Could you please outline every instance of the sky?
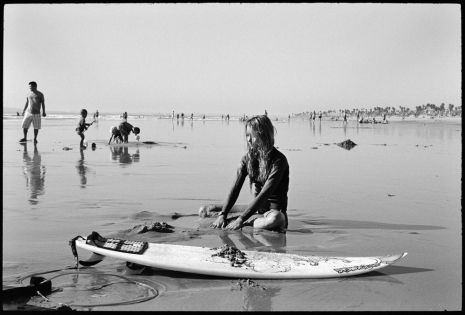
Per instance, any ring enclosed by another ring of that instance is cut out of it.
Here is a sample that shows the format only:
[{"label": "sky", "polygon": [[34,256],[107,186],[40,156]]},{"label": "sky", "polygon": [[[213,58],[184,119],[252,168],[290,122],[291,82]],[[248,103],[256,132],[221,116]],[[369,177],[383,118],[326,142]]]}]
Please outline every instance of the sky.
[{"label": "sky", "polygon": [[83,107],[90,112],[139,114],[176,113],[250,115],[263,114],[265,110],[271,115],[285,115],[311,111],[403,106],[410,108],[429,103],[461,106],[461,8],[459,4],[301,4],[230,4],[5,4],[4,9],[3,75],[3,106],[23,109],[29,92],[28,82],[36,81],[45,98],[46,111],[79,112]]}]

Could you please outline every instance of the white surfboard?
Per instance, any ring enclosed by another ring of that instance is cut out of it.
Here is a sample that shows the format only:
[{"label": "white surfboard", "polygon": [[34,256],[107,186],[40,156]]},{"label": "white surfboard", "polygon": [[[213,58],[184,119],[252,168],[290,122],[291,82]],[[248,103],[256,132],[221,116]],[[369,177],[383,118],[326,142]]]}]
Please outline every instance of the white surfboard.
[{"label": "white surfboard", "polygon": [[75,240],[76,246],[94,253],[88,261],[79,261],[83,265],[93,265],[101,261],[106,256],[140,265],[176,271],[223,277],[261,279],[288,279],[345,277],[357,275],[380,269],[395,263],[408,253],[394,255],[367,257],[344,257],[304,256],[292,254],[250,251],[240,251],[245,254],[243,264],[232,266],[230,259],[214,255],[220,250],[204,247],[149,243],[147,249],[141,254],[135,254],[107,249],[86,243],[87,239]]}]

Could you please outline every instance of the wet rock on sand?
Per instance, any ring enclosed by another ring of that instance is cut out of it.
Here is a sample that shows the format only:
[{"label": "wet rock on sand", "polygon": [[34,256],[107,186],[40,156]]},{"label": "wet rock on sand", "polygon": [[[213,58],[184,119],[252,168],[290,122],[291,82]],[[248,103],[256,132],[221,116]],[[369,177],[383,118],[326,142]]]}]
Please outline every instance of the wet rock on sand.
[{"label": "wet rock on sand", "polygon": [[343,141],[339,143],[337,143],[337,145],[345,149],[350,150],[356,146],[358,144],[356,144],[349,139],[344,141]]}]

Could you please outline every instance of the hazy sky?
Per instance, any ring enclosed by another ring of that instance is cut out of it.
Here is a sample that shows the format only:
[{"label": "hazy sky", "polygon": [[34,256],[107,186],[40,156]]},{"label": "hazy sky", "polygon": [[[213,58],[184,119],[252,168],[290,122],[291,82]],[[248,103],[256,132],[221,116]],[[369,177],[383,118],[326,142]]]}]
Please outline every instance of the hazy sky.
[{"label": "hazy sky", "polygon": [[461,8],[458,4],[109,4],[11,4],[4,7],[4,29],[3,106],[23,109],[28,91],[28,82],[35,81],[45,96],[47,110],[77,112],[83,107],[92,113],[97,109],[101,112],[156,113],[183,112],[187,114],[262,114],[266,108],[270,115],[284,115],[312,110],[344,109],[403,106],[411,108],[428,103],[461,106]]}]

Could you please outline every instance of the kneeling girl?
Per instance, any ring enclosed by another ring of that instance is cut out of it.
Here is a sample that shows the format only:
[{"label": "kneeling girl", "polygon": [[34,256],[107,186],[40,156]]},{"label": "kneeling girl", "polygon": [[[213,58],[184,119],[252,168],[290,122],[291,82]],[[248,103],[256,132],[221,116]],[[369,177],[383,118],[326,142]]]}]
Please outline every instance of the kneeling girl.
[{"label": "kneeling girl", "polygon": [[[211,226],[215,228],[225,228],[231,230],[235,230],[247,225],[262,229],[284,231],[288,225],[287,211],[289,180],[289,167],[286,157],[274,147],[274,138],[276,130],[267,116],[261,115],[247,120],[245,126],[245,131],[247,146],[247,151],[241,160],[236,177],[224,204],[220,205],[207,205],[200,208],[199,215],[203,217],[218,215],[218,217]],[[250,183],[250,190],[254,185],[254,200],[247,206],[234,205],[238,197],[244,182],[248,175]],[[241,212],[240,216],[228,224],[226,218],[230,212]]]}]

